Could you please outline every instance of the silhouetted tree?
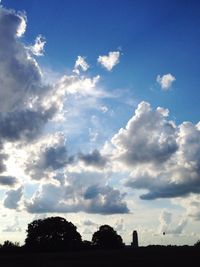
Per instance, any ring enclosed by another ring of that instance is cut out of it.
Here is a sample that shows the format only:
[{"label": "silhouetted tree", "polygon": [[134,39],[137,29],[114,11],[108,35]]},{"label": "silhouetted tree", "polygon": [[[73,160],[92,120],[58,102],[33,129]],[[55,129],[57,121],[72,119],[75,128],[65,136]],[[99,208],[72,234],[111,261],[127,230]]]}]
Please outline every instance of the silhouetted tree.
[{"label": "silhouetted tree", "polygon": [[5,241],[4,241],[3,245],[0,246],[3,251],[14,251],[20,248],[20,246],[18,242],[14,242],[7,240]]},{"label": "silhouetted tree", "polygon": [[96,247],[103,248],[120,248],[124,246],[123,241],[120,235],[117,234],[117,233],[111,226],[107,225],[104,225],[100,226],[99,230],[94,233],[92,238],[92,242]]},{"label": "silhouetted tree", "polygon": [[67,221],[63,218],[59,217],[48,217],[50,218],[35,220],[28,225],[27,233],[27,237],[25,240],[25,246],[32,249],[49,250],[55,250],[72,249],[79,248],[82,243],[81,235],[77,232],[76,228],[72,223]]},{"label": "silhouetted tree", "polygon": [[82,245],[83,249],[91,249],[92,247],[92,242],[87,240],[84,240],[83,243],[83,247]]},{"label": "silhouetted tree", "polygon": [[199,240],[193,245],[196,247],[200,248],[200,240]]}]

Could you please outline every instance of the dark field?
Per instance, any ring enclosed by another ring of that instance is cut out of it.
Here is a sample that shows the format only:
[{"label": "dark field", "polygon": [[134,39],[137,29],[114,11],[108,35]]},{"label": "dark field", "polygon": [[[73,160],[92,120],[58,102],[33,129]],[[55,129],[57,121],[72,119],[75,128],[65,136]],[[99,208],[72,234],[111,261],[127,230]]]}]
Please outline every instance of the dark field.
[{"label": "dark field", "polygon": [[25,266],[27,267],[32,266],[38,267],[42,266],[47,267],[59,267],[68,266],[72,267],[81,266],[92,266],[96,267],[101,266],[121,266],[125,267],[130,266],[134,267],[135,266],[171,266],[199,266],[198,262],[200,261],[200,249],[192,247],[171,247],[151,248],[145,247],[147,248],[141,248],[135,249],[127,248],[119,250],[106,250],[108,251],[100,250],[77,251],[73,252],[45,253],[34,253],[26,252],[8,253],[0,253],[0,266],[6,267]]}]

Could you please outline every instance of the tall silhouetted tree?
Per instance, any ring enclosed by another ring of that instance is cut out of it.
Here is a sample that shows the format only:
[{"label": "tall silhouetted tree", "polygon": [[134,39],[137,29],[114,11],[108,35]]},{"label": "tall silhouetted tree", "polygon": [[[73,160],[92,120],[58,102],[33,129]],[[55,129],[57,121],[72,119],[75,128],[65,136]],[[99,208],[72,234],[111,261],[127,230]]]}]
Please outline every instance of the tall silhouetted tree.
[{"label": "tall silhouetted tree", "polygon": [[72,223],[67,221],[63,218],[59,217],[48,217],[50,218],[35,220],[28,225],[27,233],[27,237],[25,240],[25,246],[31,249],[50,250],[55,250],[72,249],[79,248],[82,243],[81,235],[77,232],[76,228]]},{"label": "tall silhouetted tree", "polygon": [[123,241],[120,235],[118,235],[116,231],[110,226],[108,225],[103,225],[101,226],[100,226],[99,230],[93,234],[92,241],[93,245],[100,248],[119,248],[124,246]]}]

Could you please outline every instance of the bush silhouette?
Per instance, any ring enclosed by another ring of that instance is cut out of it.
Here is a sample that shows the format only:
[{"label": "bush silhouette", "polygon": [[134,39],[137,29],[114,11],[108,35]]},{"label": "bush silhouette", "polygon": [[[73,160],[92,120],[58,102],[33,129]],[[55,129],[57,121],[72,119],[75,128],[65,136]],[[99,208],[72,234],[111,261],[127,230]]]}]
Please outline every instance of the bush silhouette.
[{"label": "bush silhouette", "polygon": [[200,248],[200,240],[199,240],[193,245],[196,247]]},{"label": "bush silhouette", "polygon": [[32,249],[47,250],[54,250],[75,249],[80,247],[82,243],[81,235],[77,232],[76,228],[72,223],[67,221],[63,218],[59,217],[50,217],[45,219],[35,220],[28,225],[27,233],[27,237],[25,240],[25,247]]},{"label": "bush silhouette", "polygon": [[4,241],[3,245],[0,245],[1,250],[5,252],[7,251],[8,252],[16,251],[20,249],[20,246],[18,242],[14,242],[7,240],[5,241]]},{"label": "bush silhouette", "polygon": [[94,246],[101,248],[120,248],[124,246],[123,241],[120,235],[117,234],[117,233],[111,226],[107,225],[104,225],[100,226],[99,230],[94,233],[92,238],[92,242]]}]

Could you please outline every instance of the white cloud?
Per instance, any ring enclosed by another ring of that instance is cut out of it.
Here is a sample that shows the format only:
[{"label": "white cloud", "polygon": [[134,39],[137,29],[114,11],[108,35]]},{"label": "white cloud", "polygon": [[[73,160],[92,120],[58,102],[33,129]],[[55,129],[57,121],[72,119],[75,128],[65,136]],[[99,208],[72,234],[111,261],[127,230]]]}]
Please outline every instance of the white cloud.
[{"label": "white cloud", "polygon": [[29,47],[31,52],[35,55],[38,56],[42,56],[44,52],[44,47],[46,43],[46,42],[45,38],[41,35],[37,36],[37,37],[35,41],[35,44],[34,45]]},{"label": "white cloud", "polygon": [[158,233],[165,234],[173,234],[178,235],[182,234],[182,233],[186,226],[188,221],[187,219],[183,217],[181,218],[177,221],[172,220],[172,213],[166,211],[162,211],[159,218],[160,225],[159,226]]},{"label": "white cloud", "polygon": [[150,104],[145,102],[141,102],[132,117],[127,124],[125,128],[120,129],[118,133],[111,140],[114,146],[113,155],[113,160],[119,163],[122,170],[124,168],[131,173],[125,184],[134,189],[143,189],[148,191],[141,196],[142,199],[171,198],[181,196],[186,196],[192,193],[200,193],[200,178],[199,174],[200,164],[200,135],[199,124],[195,125],[190,122],[184,122],[177,127],[174,122],[169,121],[166,116],[168,112],[164,112],[160,108],[154,111],[151,108]]},{"label": "white cloud", "polygon": [[104,156],[102,156],[100,152],[96,149],[95,150],[88,154],[79,153],[79,160],[80,160],[87,166],[91,166],[95,168],[102,169],[106,166],[108,159]]},{"label": "white cloud", "polygon": [[162,76],[158,75],[156,79],[156,80],[163,90],[167,91],[168,90],[169,90],[172,85],[172,84],[176,79],[173,75],[169,73],[170,74],[166,74]]},{"label": "white cloud", "polygon": [[5,232],[22,232],[22,230],[20,226],[18,217],[16,215],[14,221],[12,224],[6,226],[2,231]]},{"label": "white cloud", "polygon": [[108,186],[98,186],[98,185],[79,187],[75,184],[63,185],[45,184],[36,192],[31,201],[26,201],[27,211],[31,213],[61,213],[78,212],[82,211],[87,213],[106,214],[117,214],[128,213],[129,211],[125,202],[123,201],[124,197],[119,191]]},{"label": "white cloud", "polygon": [[[35,45],[27,48],[20,38],[26,29],[22,19],[18,13],[1,8],[0,11],[0,56],[6,60],[0,62],[0,155],[0,186],[13,186],[18,182],[17,177],[25,183],[34,178],[36,181],[43,178],[47,179],[49,183],[58,184],[62,184],[65,179],[64,172],[73,161],[73,157],[69,156],[65,143],[65,137],[60,138],[56,132],[62,125],[58,121],[52,120],[58,117],[67,118],[68,123],[66,127],[71,130],[69,123],[70,119],[80,128],[80,121],[77,125],[77,115],[83,117],[84,110],[91,109],[98,109],[99,105],[98,100],[107,97],[107,93],[97,86],[101,76],[90,77],[71,75],[72,76],[63,75],[60,79],[53,83],[45,84],[37,61],[33,58],[33,54],[38,55],[42,54],[45,41],[41,36],[37,37]],[[18,201],[22,198],[20,190],[8,191],[4,202],[5,206],[14,209],[18,209]],[[79,58],[76,67],[85,71],[88,66],[83,58]],[[110,199],[101,207],[106,209],[106,203],[110,205]],[[48,134],[49,128],[53,132],[50,139]],[[102,193],[103,197],[106,193]],[[16,201],[14,205],[14,197]],[[74,209],[70,206],[70,210]]]},{"label": "white cloud", "polygon": [[107,113],[109,110],[107,106],[103,105],[104,106],[100,106],[100,109],[102,113]]},{"label": "white cloud", "polygon": [[24,15],[25,16],[20,16],[21,20],[21,24],[20,22],[18,29],[17,30],[17,37],[22,37],[26,30],[26,16]]},{"label": "white cloud", "polygon": [[30,56],[24,44],[20,42],[20,40],[16,38],[16,32],[20,29],[18,37],[21,37],[22,32],[25,31],[25,26],[21,26],[25,24],[25,18],[17,13],[1,8],[0,11],[0,57],[4,59],[0,61],[0,112],[10,112],[17,109],[21,109],[26,107],[28,102],[30,101],[38,95],[42,94],[45,90],[41,90],[41,72],[36,61]]},{"label": "white cloud", "polygon": [[84,71],[84,72],[88,70],[90,66],[89,65],[86,61],[85,59],[87,58],[80,56],[78,56],[77,60],[76,60],[73,72],[77,74],[80,74],[80,70]]},{"label": "white cloud", "polygon": [[168,117],[169,113],[169,110],[167,109],[165,109],[161,107],[157,107],[157,111],[163,115],[164,117]]},{"label": "white cloud", "polygon": [[177,150],[177,146],[175,136],[175,128],[173,124],[169,121],[165,120],[165,116],[158,110],[154,112],[151,108],[150,104],[146,102],[141,102],[138,106],[133,117],[130,119],[125,128],[121,128],[117,134],[112,138],[112,142],[117,149],[117,153],[114,153],[116,159],[119,159],[128,165],[133,165],[149,163],[161,163],[166,160]]},{"label": "white cloud", "polygon": [[56,171],[62,169],[73,162],[73,157],[68,155],[68,152],[66,146],[66,141],[64,135],[61,133],[57,133],[51,135],[45,136],[45,138],[36,144],[32,146],[29,145],[28,150],[28,157],[26,157],[25,168],[27,174],[33,179],[38,180],[44,178],[49,180],[55,176],[56,176]]},{"label": "white cloud", "polygon": [[[135,113],[126,126],[119,131],[111,140],[109,154],[96,149],[94,142],[98,142],[104,129],[100,130],[103,124],[103,120],[98,120],[98,114],[102,111],[104,119],[109,111],[103,99],[111,96],[100,88],[99,84],[100,76],[90,77],[74,75],[59,75],[59,79],[45,84],[38,64],[33,55],[42,55],[45,42],[40,35],[32,47],[32,51],[24,45],[20,37],[24,34],[26,26],[26,18],[13,11],[7,11],[3,8],[0,12],[0,56],[6,60],[0,62],[0,173],[0,185],[13,186],[19,181],[14,177],[19,177],[24,187],[30,189],[31,193],[24,190],[29,197],[25,202],[25,209],[31,213],[53,213],[82,212],[98,214],[117,214],[129,212],[124,191],[131,191],[123,187],[121,178],[124,174],[128,177],[126,185],[134,189],[142,189],[148,192],[141,196],[145,199],[185,196],[192,192],[196,193],[200,192],[199,176],[200,162],[199,134],[200,124],[184,123],[178,126],[168,119],[169,110],[160,107],[153,111],[149,103],[144,102],[140,103]],[[18,209],[23,200],[23,191],[22,187],[8,191],[4,200],[4,206],[10,209]],[[106,56],[100,56],[97,61],[109,71],[119,62],[120,52],[111,52]],[[76,145],[82,153],[78,159],[78,155],[71,157],[72,151],[66,149],[65,136],[59,137],[54,133],[62,128],[66,127],[65,134],[68,134],[70,148]],[[79,56],[74,67],[74,72],[78,74],[82,71],[86,71],[89,67],[84,57]],[[83,142],[84,133],[94,144],[85,144],[86,150],[80,148],[79,144],[70,143],[72,137],[77,142]],[[170,86],[169,77],[162,82],[163,77],[159,77],[160,83],[166,88]],[[124,229],[123,220],[118,220],[115,227],[120,230]],[[81,138],[76,138],[72,124],[80,130]],[[65,120],[64,125],[53,119],[62,115]],[[198,218],[197,209],[190,212],[191,216]],[[175,232],[180,232],[184,224],[184,220]],[[89,137],[88,131],[89,126],[91,128]],[[190,202],[187,207],[194,205]],[[49,130],[52,134],[46,135]],[[114,166],[112,170],[112,174],[110,165]],[[119,164],[121,168],[114,167]],[[12,230],[13,226],[6,228]],[[81,123],[86,123],[83,128]],[[47,179],[41,181],[42,177]],[[91,120],[91,110],[93,115]]]},{"label": "white cloud", "polygon": [[170,226],[172,219],[172,214],[166,211],[162,211],[159,217],[159,221],[160,223],[159,227],[158,232],[162,234],[167,232],[167,231]]},{"label": "white cloud", "polygon": [[190,194],[187,198],[183,197],[180,197],[173,200],[173,204],[174,203],[183,207],[186,211],[187,216],[195,220],[196,221],[200,221],[200,195],[196,194]]},{"label": "white cloud", "polygon": [[115,227],[114,227],[116,231],[120,233],[124,231],[124,219],[123,218],[119,219],[115,224]]},{"label": "white cloud", "polygon": [[97,60],[98,62],[99,63],[105,68],[109,71],[111,71],[115,65],[116,66],[119,62],[120,52],[118,51],[112,51],[114,52],[109,52],[109,54],[107,55],[99,56]]},{"label": "white cloud", "polygon": [[100,79],[100,76],[98,75],[92,78],[85,77],[69,76],[64,75],[57,84],[56,83],[55,89],[58,90],[64,94],[79,94],[84,96],[88,96],[103,97],[105,94],[106,93],[102,91],[97,89],[96,87]]}]

